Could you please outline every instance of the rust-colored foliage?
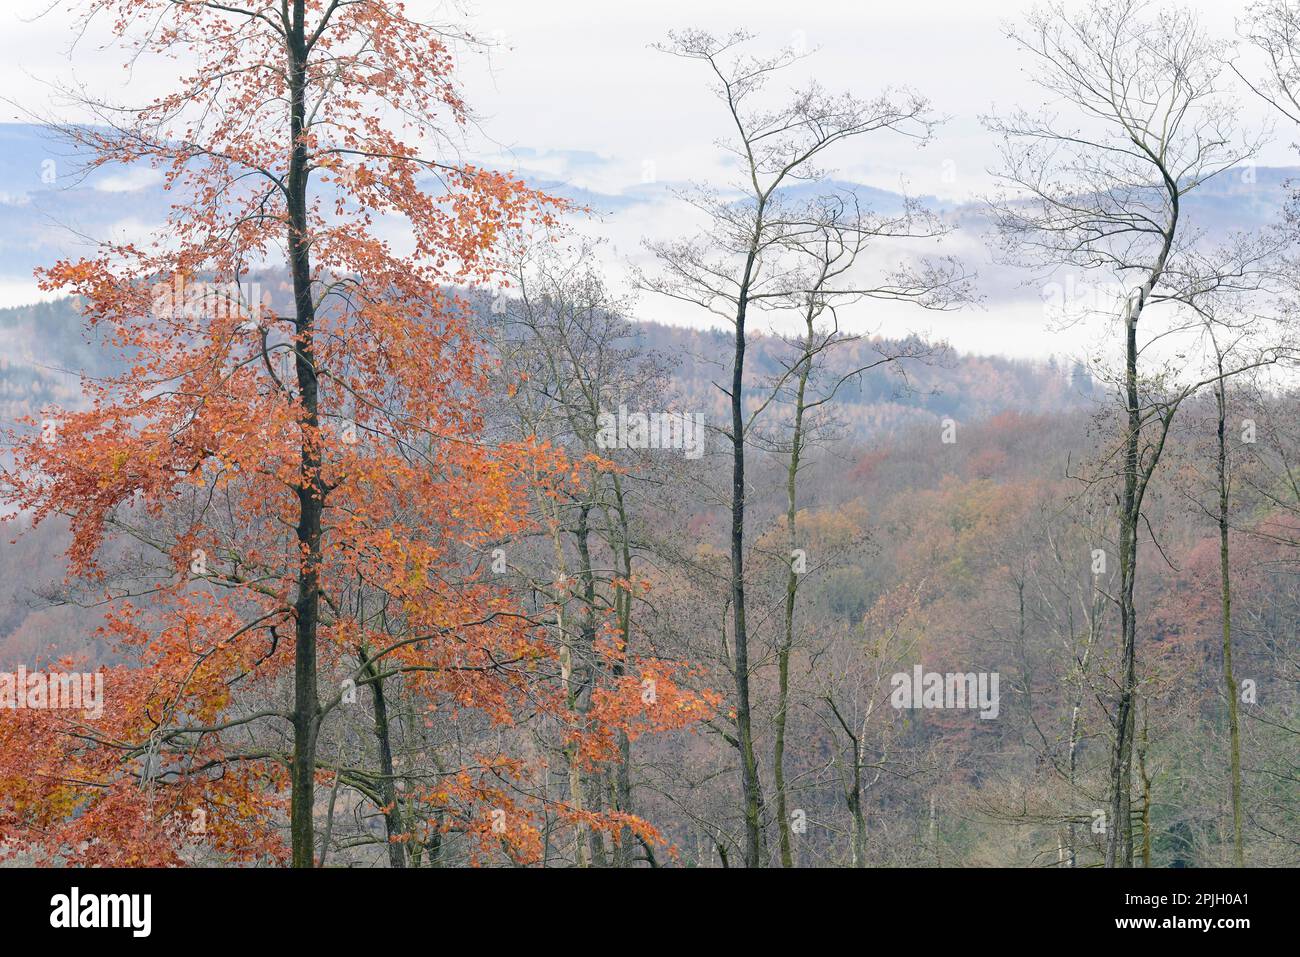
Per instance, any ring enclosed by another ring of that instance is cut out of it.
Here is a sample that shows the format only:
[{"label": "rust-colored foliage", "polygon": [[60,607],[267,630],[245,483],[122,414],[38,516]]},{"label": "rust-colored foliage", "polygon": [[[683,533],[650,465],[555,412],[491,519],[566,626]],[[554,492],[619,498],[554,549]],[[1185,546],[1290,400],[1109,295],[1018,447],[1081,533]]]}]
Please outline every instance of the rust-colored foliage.
[{"label": "rust-colored foliage", "polygon": [[[117,34],[150,54],[180,54],[195,65],[171,92],[111,127],[69,129],[102,162],[145,162],[163,170],[175,200],[166,229],[147,244],[105,243],[92,258],[57,263],[43,272],[43,286],[81,296],[88,322],[128,359],[125,373],[86,384],[79,410],[48,410],[43,428],[11,436],[17,464],[7,496],[34,523],[65,514],[72,524],[71,574],[114,602],[105,630],[131,663],[105,669],[106,709],[97,721],[72,711],[8,711],[0,721],[0,849],[49,861],[126,865],[181,864],[186,842],[203,843],[229,861],[287,860],[283,829],[288,772],[286,681],[293,676],[295,594],[304,552],[294,534],[302,490],[324,496],[318,646],[321,714],[346,705],[345,678],[364,686],[354,655],[363,647],[382,675],[397,675],[432,724],[472,710],[501,727],[528,720],[572,721],[558,682],[554,643],[486,572],[482,552],[525,531],[525,498],[535,481],[562,481],[572,467],[545,443],[491,446],[480,435],[485,358],[461,319],[466,305],[451,290],[500,281],[496,249],[516,229],[549,225],[562,204],[506,175],[422,154],[450,152],[448,135],[467,118],[444,33],[409,19],[399,3],[307,1],[303,21],[285,21],[281,4],[92,0],[86,14],[113,16]],[[425,839],[430,828],[465,831],[523,861],[539,854],[536,812],[516,784],[537,770],[527,758],[491,753],[447,769],[407,797],[426,810],[398,840]],[[657,708],[646,708],[637,680],[603,691],[585,726],[569,729],[593,761],[609,758],[610,732],[687,725],[707,709],[660,675]],[[291,234],[287,164],[293,149],[305,150],[313,321],[303,324],[303,303],[249,284],[251,268],[280,269]],[[285,48],[306,43],[307,124],[291,136]],[[657,838],[648,824],[551,806],[552,820]],[[146,555],[130,575],[104,561],[106,541],[126,533]],[[310,353],[319,394],[317,425],[304,412],[299,363]],[[320,781],[335,774],[322,758]],[[488,809],[505,810],[499,828]]]}]

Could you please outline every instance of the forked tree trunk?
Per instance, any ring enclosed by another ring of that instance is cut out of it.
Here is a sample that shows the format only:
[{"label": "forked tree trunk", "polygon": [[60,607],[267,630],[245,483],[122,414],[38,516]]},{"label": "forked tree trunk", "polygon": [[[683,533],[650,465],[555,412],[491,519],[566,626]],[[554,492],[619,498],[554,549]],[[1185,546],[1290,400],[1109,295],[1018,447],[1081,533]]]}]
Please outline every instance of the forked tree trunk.
[{"label": "forked tree trunk", "polygon": [[395,839],[403,833],[403,822],[397,793],[392,752],[390,727],[383,679],[378,677],[378,670],[363,648],[358,648],[358,656],[363,666],[363,673],[370,681],[373,705],[374,732],[378,742],[381,775],[380,788],[385,807],[384,813],[389,861],[392,868],[406,868],[406,859],[403,844]]},{"label": "forked tree trunk", "polygon": [[1133,858],[1131,803],[1134,719],[1137,692],[1135,583],[1137,578],[1138,534],[1146,485],[1159,460],[1159,448],[1144,462],[1141,457],[1142,410],[1139,392],[1137,330],[1142,311],[1164,273],[1177,228],[1179,216],[1179,193],[1176,185],[1162,168],[1172,208],[1160,253],[1144,281],[1125,308],[1125,376],[1126,433],[1124,451],[1124,476],[1119,553],[1121,578],[1119,599],[1122,637],[1121,661],[1122,683],[1115,725],[1115,741],[1110,768],[1111,802],[1105,865],[1132,867]]}]

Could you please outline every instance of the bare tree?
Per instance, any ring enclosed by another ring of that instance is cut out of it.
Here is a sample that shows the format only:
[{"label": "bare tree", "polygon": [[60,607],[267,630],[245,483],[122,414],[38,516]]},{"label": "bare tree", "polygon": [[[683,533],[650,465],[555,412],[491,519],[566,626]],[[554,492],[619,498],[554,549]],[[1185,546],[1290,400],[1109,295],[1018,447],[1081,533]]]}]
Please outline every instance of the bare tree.
[{"label": "bare tree", "polygon": [[1246,16],[1238,23],[1238,36],[1263,56],[1262,75],[1244,73],[1234,60],[1232,69],[1252,91],[1262,98],[1290,122],[1300,124],[1300,17],[1300,5],[1293,0],[1258,0],[1247,8]]},{"label": "bare tree", "polygon": [[[569,449],[585,476],[581,484],[536,496],[549,536],[548,575],[529,582],[529,587],[550,592],[559,612],[557,620],[570,707],[583,717],[590,709],[593,692],[605,682],[623,678],[632,637],[635,565],[645,547],[638,510],[650,510],[645,489],[664,484],[670,467],[652,450],[606,448],[598,440],[602,416],[624,404],[666,398],[668,360],[644,349],[629,316],[632,301],[608,287],[598,266],[599,244],[580,239],[570,250],[545,242],[521,249],[511,269],[512,296],[498,295],[492,305],[494,341],[501,358],[499,391],[510,396],[507,426],[524,436],[543,436]],[[580,807],[603,806],[624,814],[632,814],[631,743],[625,729],[617,731],[619,757],[610,779],[586,780],[572,745],[565,750],[570,800]],[[580,834],[574,857],[580,863],[632,864],[634,836],[626,827],[608,850],[598,832]],[[606,666],[595,648],[601,623],[608,622],[623,643],[623,656]]]},{"label": "bare tree", "polygon": [[809,219],[812,229],[791,238],[788,249],[807,259],[808,278],[790,304],[803,318],[803,335],[795,339],[792,360],[784,363],[769,395],[783,396],[792,404],[788,445],[780,449],[786,460],[785,521],[787,566],[781,631],[777,647],[778,684],[774,724],[773,769],[780,857],[783,867],[793,867],[785,762],[787,720],[790,703],[790,662],[796,639],[795,617],[799,585],[806,570],[806,554],[801,554],[798,527],[798,478],[808,447],[827,424],[821,415],[845,384],[874,370],[908,360],[928,361],[943,350],[912,338],[898,343],[878,341],[863,364],[827,378],[822,369],[835,348],[863,341],[864,335],[842,329],[840,311],[865,299],[907,300],[929,310],[955,308],[970,298],[969,282],[963,267],[952,258],[919,263],[916,268],[901,268],[865,289],[853,273],[869,244],[876,240],[934,238],[948,231],[943,221],[910,199],[896,215],[874,215],[864,211],[856,196],[839,194],[821,198]]},{"label": "bare tree", "polygon": [[[1164,340],[1197,327],[1196,307],[1218,295],[1258,287],[1276,244],[1240,239],[1211,249],[1186,216],[1185,197],[1206,182],[1254,156],[1260,143],[1237,130],[1234,104],[1220,94],[1221,51],[1188,10],[1152,12],[1143,0],[1094,0],[1075,15],[1056,2],[1037,9],[1011,37],[1033,60],[1033,80],[1072,115],[1013,113],[985,121],[1002,139],[1001,178],[1006,189],[991,205],[1004,250],[1022,262],[1048,267],[1071,266],[1120,285],[1117,311],[1123,322],[1123,369],[1117,380],[1124,411],[1120,462],[1119,607],[1123,669],[1115,708],[1107,866],[1131,865],[1133,856],[1130,799],[1137,683],[1135,587],[1144,498],[1159,463],[1173,418],[1181,401],[1203,383],[1166,388],[1174,366],[1166,366],[1164,378],[1143,372],[1141,358],[1162,348]],[[1163,305],[1168,322],[1139,342],[1147,311]]]},{"label": "bare tree", "polygon": [[913,587],[901,587],[881,597],[863,619],[863,640],[827,651],[830,666],[822,676],[818,717],[833,745],[832,761],[839,774],[841,792],[851,820],[850,864],[856,868],[868,867],[868,822],[864,800],[886,773],[904,778],[918,774],[918,760],[899,743],[898,713],[889,705],[891,676],[901,671],[915,653],[919,632],[915,617],[921,605],[925,582],[919,582]]},{"label": "bare tree", "polygon": [[751,309],[783,308],[808,282],[790,247],[802,237],[814,237],[821,227],[816,215],[817,206],[789,200],[789,188],[823,179],[826,173],[818,166],[827,150],[851,139],[888,130],[925,141],[933,129],[927,102],[913,93],[888,91],[871,100],[828,92],[814,81],[793,92],[784,105],[770,106],[763,95],[770,79],[801,59],[790,49],[765,58],[742,55],[737,48],[751,37],[743,31],[720,37],[694,30],[671,33],[660,50],[707,66],[713,92],[723,104],[730,129],[725,146],[737,159],[739,178],[733,190],[724,192],[701,187],[681,196],[707,220],[704,230],[694,237],[649,245],[661,268],[655,276],[642,278],[644,288],[707,310],[733,325],[734,341],[730,385],[720,387],[730,400],[731,424],[722,430],[732,447],[730,554],[730,588],[737,747],[739,751],[745,826],[744,863],[751,868],[766,863],[762,794],[754,740],[750,693],[751,670],[745,588],[746,443],[756,414],[746,408],[745,354]]}]

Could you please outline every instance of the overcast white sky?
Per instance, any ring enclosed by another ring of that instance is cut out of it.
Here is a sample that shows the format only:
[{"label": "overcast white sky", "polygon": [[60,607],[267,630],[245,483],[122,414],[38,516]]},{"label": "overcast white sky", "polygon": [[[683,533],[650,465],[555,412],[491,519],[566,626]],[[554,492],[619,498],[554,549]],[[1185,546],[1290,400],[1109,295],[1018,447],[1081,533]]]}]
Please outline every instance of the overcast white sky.
[{"label": "overcast white sky", "polygon": [[[903,174],[917,193],[966,196],[984,187],[989,141],[977,118],[993,108],[1038,102],[1020,72],[1022,62],[1003,35],[1003,23],[1018,18],[1029,4],[1004,0],[860,0],[657,0],[653,2],[609,3],[568,0],[547,3],[510,1],[478,3],[478,20],[488,31],[497,30],[513,48],[494,58],[495,84],[475,85],[475,100],[493,120],[491,127],[503,140],[521,145],[590,150],[622,159],[639,174],[641,160],[653,159],[662,178],[686,177],[714,155],[707,145],[718,130],[717,104],[700,96],[700,77],[687,65],[648,48],[670,28],[692,25],[723,31],[744,25],[773,47],[798,42],[818,51],[809,65],[823,85],[868,94],[888,85],[909,85],[930,98],[936,110],[952,118],[923,153],[881,137],[868,154],[848,158],[839,168],[850,178],[893,189]],[[1237,3],[1195,2],[1208,26],[1230,36]],[[1279,162],[1289,162],[1280,148],[1270,155]],[[944,178],[945,160],[957,176]]]},{"label": "overcast white sky", "polygon": [[[886,86],[909,86],[929,97],[937,111],[952,118],[925,150],[884,137],[833,158],[839,178],[961,202],[986,189],[991,144],[977,117],[994,109],[1042,102],[1020,74],[1023,63],[1002,33],[1005,21],[1018,19],[1028,4],[1006,0],[862,0],[656,0],[647,3],[594,0],[485,0],[467,6],[471,27],[502,44],[489,61],[472,57],[462,69],[466,91],[491,139],[478,144],[479,155],[612,196],[639,189],[648,171],[663,182],[723,178],[721,158],[711,142],[724,130],[718,104],[704,93],[700,68],[650,49],[671,27],[698,26],[722,32],[742,25],[759,35],[758,45],[773,48],[793,43],[817,50],[808,66],[825,86],[870,94]],[[113,53],[97,51],[106,37],[91,33],[78,46],[74,71],[66,54],[72,36],[65,1],[47,16],[29,22],[50,0],[9,0],[0,11],[0,68],[5,98],[39,112],[50,99],[44,81],[79,79],[103,94],[135,101],[168,85],[165,68],[127,73]],[[915,320],[882,309],[894,333],[899,323],[949,336],[959,347],[1016,354],[1067,353],[1083,341],[1062,342],[1042,326],[1040,308],[1027,311]],[[639,238],[681,229],[671,209],[659,201],[628,206],[590,228],[611,238],[618,256],[635,256]],[[1195,0],[1207,26],[1228,36],[1244,4]],[[1260,157],[1264,166],[1295,163],[1285,137]],[[687,322],[646,302],[645,314]],[[413,14],[440,5],[407,0]],[[1258,106],[1249,103],[1245,113],[1263,118]],[[12,108],[1,119],[18,119]]]}]

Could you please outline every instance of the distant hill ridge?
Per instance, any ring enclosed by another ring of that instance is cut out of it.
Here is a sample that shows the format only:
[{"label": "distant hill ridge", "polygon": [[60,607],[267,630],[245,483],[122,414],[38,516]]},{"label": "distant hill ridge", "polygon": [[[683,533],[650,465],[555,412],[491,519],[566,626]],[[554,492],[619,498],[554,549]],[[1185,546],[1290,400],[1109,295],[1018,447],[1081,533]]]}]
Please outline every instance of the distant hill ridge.
[{"label": "distant hill ridge", "polygon": [[[1041,362],[953,352],[929,364],[914,360],[873,371],[845,384],[836,395],[835,411],[850,435],[860,438],[893,432],[907,424],[950,417],[960,422],[985,420],[1003,412],[1039,413],[1071,409],[1093,398],[1096,386],[1082,369],[1052,360]],[[85,328],[70,298],[0,310],[0,421],[9,424],[22,415],[36,415],[44,404],[74,405],[80,392],[78,373],[102,375],[114,368],[111,354],[86,337]],[[714,384],[730,376],[731,334],[721,329],[700,330],[646,321],[634,323],[645,347],[676,361],[670,384],[680,411],[701,412],[710,417],[726,415],[726,398]],[[746,362],[756,388],[764,379],[778,373],[791,348],[774,335],[752,335]],[[830,349],[826,375],[837,378],[873,360],[878,347],[888,352],[892,345],[885,340],[864,339]]]}]

